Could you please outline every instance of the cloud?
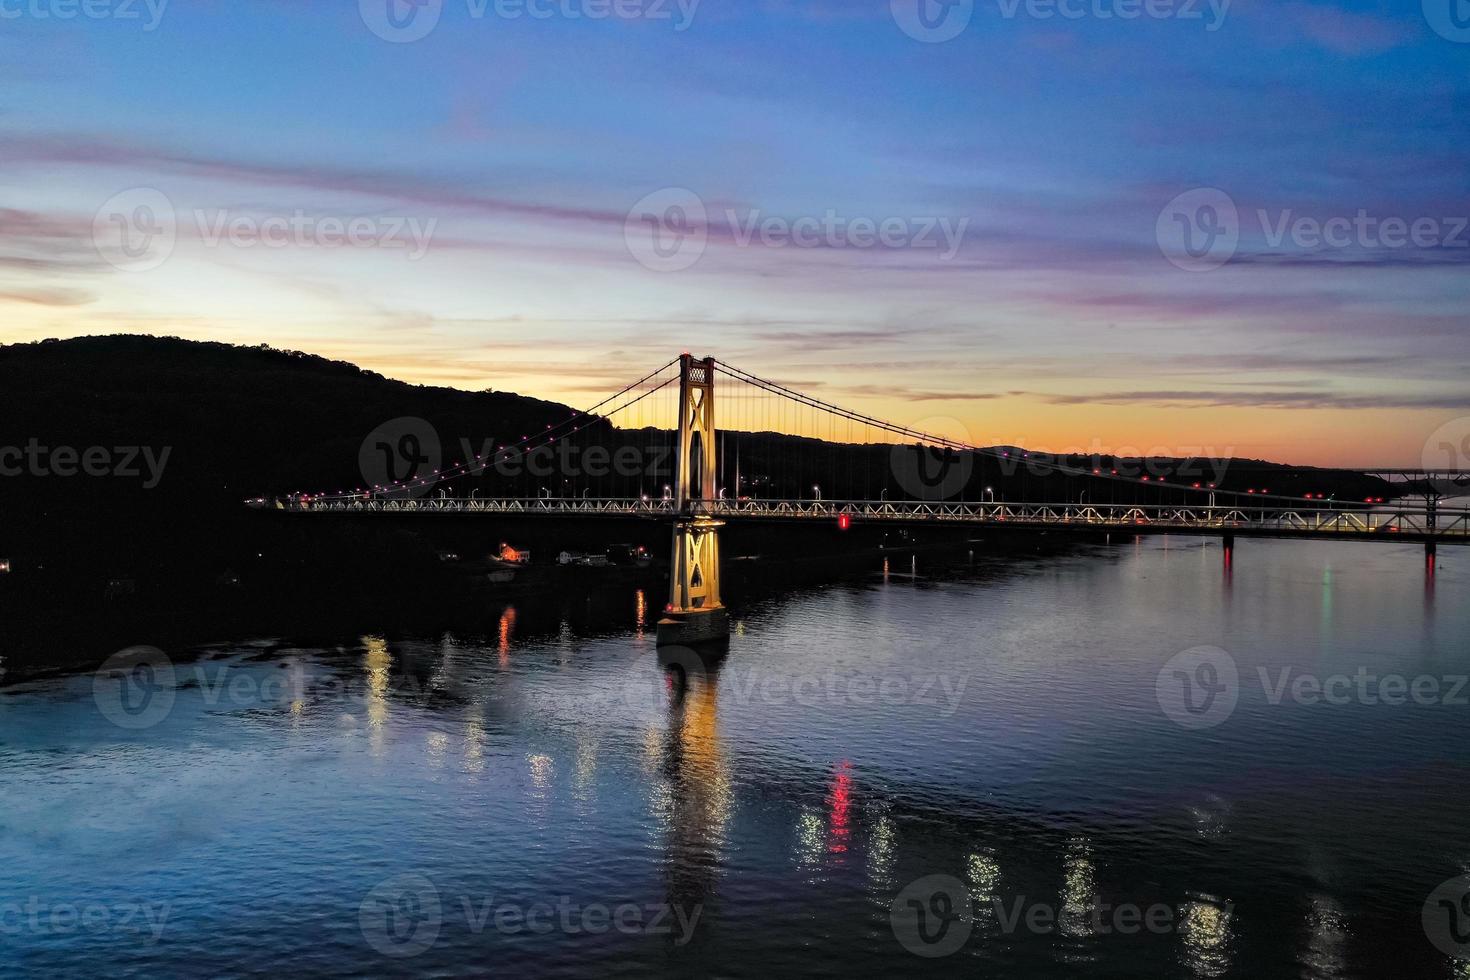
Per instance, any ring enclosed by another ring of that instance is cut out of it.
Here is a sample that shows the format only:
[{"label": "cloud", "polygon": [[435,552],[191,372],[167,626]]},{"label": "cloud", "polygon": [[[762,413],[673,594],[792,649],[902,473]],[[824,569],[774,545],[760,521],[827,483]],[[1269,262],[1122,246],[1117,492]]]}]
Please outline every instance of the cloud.
[{"label": "cloud", "polygon": [[1470,394],[1451,395],[1431,394],[1382,394],[1348,395],[1319,391],[1286,390],[1282,391],[1161,390],[1112,392],[1092,394],[1055,394],[1044,396],[1047,403],[1066,406],[1095,404],[1112,405],[1140,404],[1162,408],[1318,408],[1356,410],[1367,409],[1441,409],[1458,410],[1470,408]]},{"label": "cloud", "polygon": [[842,385],[837,390],[854,395],[869,397],[887,397],[916,402],[927,401],[986,401],[1020,394],[1015,392],[998,393],[994,392],[963,392],[919,389],[901,385],[869,385]]},{"label": "cloud", "polygon": [[1414,34],[1403,22],[1372,13],[1360,13],[1333,6],[1307,3],[1289,3],[1279,7],[1281,22],[1301,38],[1334,53],[1351,56],[1378,54],[1406,43]]},{"label": "cloud", "polygon": [[[1376,10],[1349,10],[1332,3],[1312,2],[1308,0],[1233,0],[1230,16],[1248,21],[1265,44],[1278,48],[1299,45],[1313,46],[1337,56],[1356,57],[1376,55],[1413,41],[1420,26],[1402,15],[1408,3],[1376,0]],[[1414,1],[1412,7],[1417,17],[1419,3]]]},{"label": "cloud", "polygon": [[68,307],[84,305],[93,302],[96,298],[95,294],[87,290],[75,289],[38,287],[30,289],[10,289],[0,288],[0,301],[5,301],[56,307]]},{"label": "cloud", "polygon": [[13,208],[0,208],[0,301],[51,307],[79,307],[95,301],[96,295],[89,290],[61,283],[99,271],[103,264],[92,243],[90,223]]},{"label": "cloud", "polygon": [[591,222],[624,225],[627,212],[533,203],[471,192],[432,178],[381,171],[351,170],[309,164],[281,165],[236,160],[95,138],[11,134],[0,145],[0,162],[13,166],[28,164],[126,168],[148,168],[195,177],[245,182],[263,186],[291,187],[415,202],[468,213]]}]

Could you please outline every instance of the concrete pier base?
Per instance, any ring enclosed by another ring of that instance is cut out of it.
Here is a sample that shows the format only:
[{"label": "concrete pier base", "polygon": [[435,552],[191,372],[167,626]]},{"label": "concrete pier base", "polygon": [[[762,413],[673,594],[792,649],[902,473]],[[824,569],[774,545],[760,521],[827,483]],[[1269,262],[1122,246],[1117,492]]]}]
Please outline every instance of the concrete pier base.
[{"label": "concrete pier base", "polygon": [[656,633],[658,647],[678,645],[689,646],[727,640],[729,635],[729,617],[725,608],[720,607],[710,610],[670,613],[658,622]]}]

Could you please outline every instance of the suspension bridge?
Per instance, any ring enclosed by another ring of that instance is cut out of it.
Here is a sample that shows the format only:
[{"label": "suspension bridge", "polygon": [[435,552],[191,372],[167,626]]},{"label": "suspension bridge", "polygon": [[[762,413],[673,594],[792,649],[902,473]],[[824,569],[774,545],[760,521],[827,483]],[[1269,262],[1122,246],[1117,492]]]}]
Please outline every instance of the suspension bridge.
[{"label": "suspension bridge", "polygon": [[[1114,457],[1050,454],[1005,447],[984,447],[852,411],[710,358],[696,359],[687,352],[587,410],[447,466],[352,490],[293,495],[274,502],[279,509],[301,514],[464,515],[660,520],[671,525],[670,597],[658,632],[660,644],[695,643],[727,636],[728,621],[720,593],[719,530],[729,521],[829,521],[846,530],[855,522],[896,526],[924,524],[1220,537],[1230,558],[1236,536],[1422,542],[1431,571],[1439,542],[1470,544],[1470,510],[1446,508],[1440,501],[1470,488],[1470,474],[1457,470],[1362,469],[1329,471],[1336,479],[1350,475],[1369,488],[1393,487],[1393,495],[1340,500],[1318,491],[1283,492],[1266,485],[1230,488],[1196,460],[1170,460],[1160,468]],[[475,487],[451,494],[448,485]],[[1416,495],[1423,505],[1402,505]]]}]

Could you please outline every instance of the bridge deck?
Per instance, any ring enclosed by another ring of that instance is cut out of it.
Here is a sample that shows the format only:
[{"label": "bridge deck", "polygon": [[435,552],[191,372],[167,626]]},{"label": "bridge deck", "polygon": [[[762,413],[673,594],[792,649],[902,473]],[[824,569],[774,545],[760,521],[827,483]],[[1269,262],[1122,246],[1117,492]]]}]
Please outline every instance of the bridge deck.
[{"label": "bridge deck", "polygon": [[[793,500],[721,500],[699,504],[695,512],[717,518],[765,521],[836,521],[846,513],[855,523],[900,525],[918,523],[1041,529],[1064,528],[1144,534],[1187,534],[1212,536],[1277,537],[1423,541],[1431,538],[1448,543],[1470,543],[1470,511],[1420,508],[1284,507],[1221,507],[1156,504],[1130,504]],[[583,498],[491,499],[438,497],[419,499],[367,499],[293,500],[276,504],[281,510],[313,514],[475,515],[671,519],[681,515],[674,500],[633,498]]]}]

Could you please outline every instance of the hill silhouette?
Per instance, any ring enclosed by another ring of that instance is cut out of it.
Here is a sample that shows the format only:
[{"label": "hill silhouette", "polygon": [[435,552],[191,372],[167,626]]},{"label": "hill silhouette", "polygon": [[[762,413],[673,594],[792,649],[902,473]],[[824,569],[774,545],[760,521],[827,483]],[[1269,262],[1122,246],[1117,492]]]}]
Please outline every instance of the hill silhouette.
[{"label": "hill silhouette", "polygon": [[213,567],[231,563],[247,543],[241,536],[246,496],[362,486],[360,458],[365,438],[383,424],[402,417],[423,418],[441,433],[484,436],[531,430],[565,418],[572,410],[563,405],[503,392],[474,392],[407,384],[349,364],[299,352],[128,334],[0,346],[0,445],[31,452],[0,458],[7,475],[0,479],[0,555],[25,565],[118,574],[146,566]]}]

